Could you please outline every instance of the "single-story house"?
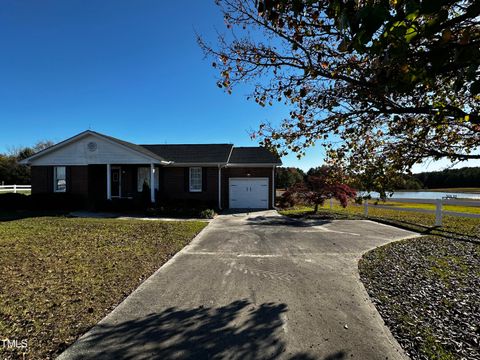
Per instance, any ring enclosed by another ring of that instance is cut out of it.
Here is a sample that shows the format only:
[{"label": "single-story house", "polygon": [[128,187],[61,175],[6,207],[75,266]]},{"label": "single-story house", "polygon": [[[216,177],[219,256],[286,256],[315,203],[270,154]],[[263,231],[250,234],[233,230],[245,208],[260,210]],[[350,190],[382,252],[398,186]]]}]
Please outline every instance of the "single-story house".
[{"label": "single-story house", "polygon": [[92,131],[88,130],[39,152],[22,162],[31,166],[32,185],[32,194],[49,193],[67,193],[82,197],[90,204],[100,200],[133,199],[149,191],[151,203],[158,203],[162,201],[189,200],[205,202],[221,209],[239,208],[265,209],[274,207],[275,189],[275,168],[281,164],[279,157],[262,147],[236,147],[231,144],[164,144],[138,145]]}]

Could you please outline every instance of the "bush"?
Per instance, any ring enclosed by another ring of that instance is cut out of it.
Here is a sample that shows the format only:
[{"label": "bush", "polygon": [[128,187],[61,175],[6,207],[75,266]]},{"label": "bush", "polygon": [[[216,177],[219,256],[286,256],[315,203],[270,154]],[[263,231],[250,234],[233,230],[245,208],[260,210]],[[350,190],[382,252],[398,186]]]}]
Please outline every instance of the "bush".
[{"label": "bush", "polygon": [[45,210],[49,211],[51,210],[55,211],[60,210],[76,210],[84,207],[84,202],[81,196],[65,193],[48,193],[27,195],[16,193],[0,194],[0,210],[38,210],[42,211]]},{"label": "bush", "polygon": [[30,196],[24,194],[16,193],[6,193],[4,194],[0,194],[0,210],[25,210],[29,209],[30,205]]},{"label": "bush", "polygon": [[77,210],[85,207],[85,203],[84,198],[79,195],[72,194],[68,193],[43,193],[39,194],[34,194],[30,195],[30,210]]},{"label": "bush", "polygon": [[212,219],[214,218],[216,214],[214,210],[212,209],[204,209],[206,210],[202,210],[199,214],[200,219],[201,218],[208,219]]}]

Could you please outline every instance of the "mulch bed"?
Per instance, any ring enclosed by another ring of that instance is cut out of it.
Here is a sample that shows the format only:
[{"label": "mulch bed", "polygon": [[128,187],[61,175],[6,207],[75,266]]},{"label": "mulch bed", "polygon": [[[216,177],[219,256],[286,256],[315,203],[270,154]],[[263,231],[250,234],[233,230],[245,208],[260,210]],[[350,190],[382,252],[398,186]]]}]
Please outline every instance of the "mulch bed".
[{"label": "mulch bed", "polygon": [[480,359],[480,244],[433,236],[427,236],[421,238],[395,242],[371,251],[364,255],[359,265],[361,278],[372,300],[387,325],[397,340],[412,359],[436,359],[440,360],[455,359]]}]

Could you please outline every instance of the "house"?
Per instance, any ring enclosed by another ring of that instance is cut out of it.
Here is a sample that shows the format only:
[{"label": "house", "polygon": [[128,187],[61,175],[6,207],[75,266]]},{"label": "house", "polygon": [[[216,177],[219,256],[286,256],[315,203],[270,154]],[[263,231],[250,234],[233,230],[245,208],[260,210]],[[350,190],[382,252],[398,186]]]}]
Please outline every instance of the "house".
[{"label": "house", "polygon": [[49,193],[66,193],[81,197],[88,205],[101,201],[121,199],[134,199],[144,195],[146,190],[152,203],[161,203],[162,201],[189,200],[202,202],[221,209],[239,208],[265,209],[274,207],[275,187],[275,168],[282,164],[278,157],[262,147],[235,147],[231,144],[172,144],[138,145],[92,131],[88,130],[37,153],[22,162],[31,166],[32,186],[32,194]]}]

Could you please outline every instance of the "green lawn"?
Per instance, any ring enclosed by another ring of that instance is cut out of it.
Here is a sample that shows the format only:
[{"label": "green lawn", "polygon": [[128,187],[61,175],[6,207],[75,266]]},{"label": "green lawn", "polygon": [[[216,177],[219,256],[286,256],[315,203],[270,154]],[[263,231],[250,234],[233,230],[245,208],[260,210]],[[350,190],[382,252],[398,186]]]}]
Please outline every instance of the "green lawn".
[{"label": "green lawn", "polygon": [[[365,254],[359,265],[361,277],[370,296],[387,325],[404,349],[412,359],[449,360],[460,358],[480,358],[480,315],[478,311],[480,294],[480,219],[445,216],[443,228],[433,228],[435,215],[376,208],[371,207],[368,218],[428,234],[419,238],[392,243],[375,249]],[[312,207],[302,207],[280,211],[284,215],[300,218],[305,217],[339,219],[363,219],[363,206],[348,206],[345,210],[337,205],[330,211],[329,204],[320,209],[319,214],[312,214]]]},{"label": "green lawn", "polygon": [[[400,208],[417,208],[422,209],[435,210],[436,206],[435,204],[408,203],[389,201],[384,202],[379,202],[379,206],[380,205],[390,206]],[[471,206],[449,205],[442,205],[442,209],[446,211],[460,212],[476,214],[480,214],[480,206]]]},{"label": "green lawn", "polygon": [[[440,228],[434,228],[435,218],[434,214],[411,212],[378,208],[371,206],[369,209],[369,219],[378,220],[407,228],[416,231],[428,234],[447,236],[474,237],[480,238],[480,218],[476,219],[448,216],[443,216],[443,226]],[[345,209],[334,203],[333,211],[329,209],[329,204],[326,203],[320,210],[320,214],[337,217],[359,218],[363,218],[364,209],[363,205],[357,205],[351,204]],[[299,207],[280,211],[283,215],[299,217],[311,215],[314,208],[306,206],[299,206]],[[406,207],[413,207],[428,208],[429,204],[408,204],[400,203]],[[478,208],[470,207],[467,212],[478,212]],[[458,208],[454,210],[449,207],[444,210],[458,211],[461,212]]]},{"label": "green lawn", "polygon": [[[18,220],[0,222],[0,268],[2,275],[0,286],[0,339],[27,339],[29,350],[29,359],[47,359],[55,357],[78,337],[99,321],[150,275],[184,246],[207,225],[203,222],[171,222],[128,220],[77,219],[61,217],[32,217]],[[4,350],[0,354],[1,358],[17,358],[20,351]]]}]

